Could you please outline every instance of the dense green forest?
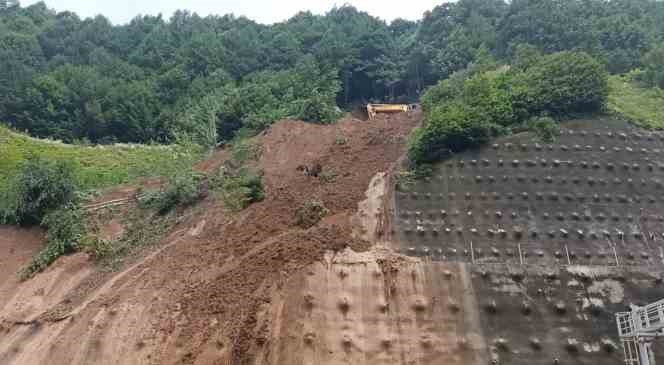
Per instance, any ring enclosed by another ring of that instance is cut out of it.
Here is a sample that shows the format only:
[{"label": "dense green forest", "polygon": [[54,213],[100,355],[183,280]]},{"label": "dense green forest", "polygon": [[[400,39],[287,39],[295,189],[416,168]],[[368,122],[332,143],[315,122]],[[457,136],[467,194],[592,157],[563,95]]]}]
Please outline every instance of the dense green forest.
[{"label": "dense green forest", "polygon": [[323,16],[302,12],[283,22],[267,26],[233,15],[201,17],[187,11],[177,11],[169,20],[159,16],[138,16],[126,25],[112,25],[104,16],[82,19],[72,12],[55,12],[41,2],[24,8],[16,1],[0,0],[0,121],[36,136],[97,143],[122,142],[171,142],[178,133],[187,133],[206,146],[233,138],[237,133],[250,134],[260,131],[278,118],[293,117],[316,122],[328,122],[337,118],[341,110],[370,100],[393,101],[415,101],[425,89],[461,70],[489,59],[501,64],[513,64],[518,49],[526,45],[536,53],[549,54],[564,51],[583,51],[611,73],[617,74],[644,67],[643,79],[664,87],[664,2],[651,0],[464,0],[438,5],[416,22],[398,19],[388,23],[349,6],[335,7]]}]

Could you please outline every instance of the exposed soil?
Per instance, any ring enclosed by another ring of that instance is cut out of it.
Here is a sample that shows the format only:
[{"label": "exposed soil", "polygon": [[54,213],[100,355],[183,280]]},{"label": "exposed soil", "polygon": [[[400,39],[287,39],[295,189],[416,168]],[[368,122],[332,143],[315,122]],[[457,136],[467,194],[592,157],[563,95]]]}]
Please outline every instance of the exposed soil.
[{"label": "exposed soil", "polygon": [[18,272],[29,262],[33,255],[39,251],[45,242],[46,236],[44,231],[39,228],[26,229],[9,226],[0,226],[0,298],[3,298],[0,302],[0,310],[4,304],[4,297],[7,298],[14,292],[19,284]]},{"label": "exposed soil", "polygon": [[210,156],[206,159],[198,163],[193,167],[198,171],[208,173],[213,173],[215,169],[218,169],[223,163],[228,153],[228,149],[218,149],[213,151]]},{"label": "exposed soil", "polygon": [[[207,279],[187,287],[183,310],[190,325],[181,335],[188,339],[200,337],[200,343],[189,343],[193,354],[211,345],[204,340],[215,338],[214,332],[220,330],[209,326],[210,316],[217,318],[224,336],[233,340],[230,358],[233,364],[250,363],[253,355],[250,349],[254,341],[270,338],[257,324],[256,314],[270,301],[271,294],[293,273],[314,262],[321,260],[326,250],[338,250],[348,247],[358,250],[368,249],[368,243],[352,237],[350,218],[364,198],[369,182],[376,173],[389,170],[394,161],[404,152],[404,143],[408,132],[415,125],[416,117],[386,117],[371,123],[350,119],[333,126],[319,126],[293,121],[284,121],[276,124],[263,139],[263,156],[260,165],[264,172],[267,195],[264,202],[256,204],[219,230],[211,229],[204,233],[203,251],[210,250],[204,257],[209,264],[201,267],[215,267],[215,262],[223,262],[232,257],[232,262],[214,273]],[[305,231],[295,228],[295,210],[305,202],[313,199],[321,201],[331,215],[315,228]],[[309,176],[298,170],[298,166],[312,166],[319,163],[323,173],[335,174],[334,182],[325,182],[319,177]],[[219,242],[219,236],[228,237]]]},{"label": "exposed soil", "polygon": [[270,329],[269,347],[259,353],[255,363],[275,365],[288,364],[325,364],[329,365],[360,364],[404,365],[409,364],[489,364],[477,313],[470,281],[464,266],[456,263],[429,263],[418,259],[399,256],[388,251],[374,250],[360,253],[345,250],[339,253],[326,255],[325,260],[314,264],[294,275],[273,299],[268,312],[264,315],[266,327]]},{"label": "exposed soil", "polygon": [[[365,251],[372,244],[353,232],[351,220],[375,175],[390,170],[397,159],[404,153],[406,136],[419,120],[419,114],[380,116],[375,121],[369,122],[349,118],[335,125],[323,126],[294,121],[279,121],[261,138],[263,154],[258,166],[264,171],[266,199],[234,215],[229,215],[210,198],[194,209],[193,213],[183,218],[159,249],[117,274],[88,273],[86,279],[80,279],[80,271],[71,274],[71,289],[58,304],[42,302],[32,308],[29,318],[13,318],[7,323],[7,313],[0,310],[0,323],[4,320],[5,334],[0,340],[0,362],[11,364],[45,363],[98,364],[130,363],[143,364],[250,364],[270,341],[272,326],[259,318],[289,279],[314,263],[323,261],[326,252],[350,248],[354,251]],[[295,210],[311,199],[321,201],[330,212],[319,224],[307,230],[300,229],[295,223]],[[215,161],[197,166],[203,170],[211,169],[223,158],[222,152],[212,155]],[[321,166],[318,176],[303,173],[299,166]],[[20,291],[47,276],[47,271],[16,289]],[[27,326],[16,323],[37,318],[38,326]],[[375,214],[376,206],[369,204],[364,209]],[[44,316],[55,311],[57,316]]]}]

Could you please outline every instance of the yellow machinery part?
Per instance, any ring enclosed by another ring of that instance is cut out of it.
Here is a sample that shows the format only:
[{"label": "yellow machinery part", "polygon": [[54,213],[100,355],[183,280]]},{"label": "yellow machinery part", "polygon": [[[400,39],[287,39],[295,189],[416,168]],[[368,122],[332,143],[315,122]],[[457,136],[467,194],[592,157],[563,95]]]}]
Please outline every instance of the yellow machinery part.
[{"label": "yellow machinery part", "polygon": [[374,120],[377,113],[393,113],[406,112],[412,109],[410,105],[406,104],[367,104],[367,109],[368,115],[370,120]]}]

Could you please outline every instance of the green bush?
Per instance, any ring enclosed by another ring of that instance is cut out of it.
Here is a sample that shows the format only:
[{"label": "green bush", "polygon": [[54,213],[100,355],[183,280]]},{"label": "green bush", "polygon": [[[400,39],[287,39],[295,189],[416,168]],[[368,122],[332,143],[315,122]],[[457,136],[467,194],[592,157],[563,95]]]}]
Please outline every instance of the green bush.
[{"label": "green bush", "polygon": [[334,170],[325,169],[327,170],[321,171],[318,175],[319,181],[324,184],[328,184],[336,182],[337,174]]},{"label": "green bush", "polygon": [[449,79],[443,80],[439,82],[435,85],[428,88],[420,98],[420,103],[423,111],[427,113],[436,107],[459,97],[463,90],[464,84],[467,79],[469,74],[466,70],[462,70],[451,75]]},{"label": "green bush", "polygon": [[304,121],[315,123],[325,124],[332,123],[340,117],[340,113],[336,109],[336,104],[330,102],[329,97],[327,98],[316,90],[313,90],[309,98],[302,101],[299,110],[297,118]]},{"label": "green bush", "polygon": [[342,146],[346,145],[348,142],[348,138],[341,134],[338,134],[335,138],[335,145]]},{"label": "green bush", "polygon": [[179,173],[177,173],[169,179],[167,184],[162,191],[162,195],[157,207],[160,213],[162,214],[166,213],[179,205],[184,206],[192,205],[201,199],[201,187],[200,183],[201,179],[200,175],[190,170]]},{"label": "green bush", "polygon": [[413,184],[422,179],[433,175],[433,169],[432,165],[428,164],[418,164],[420,165],[415,165],[410,168],[400,171],[395,175],[396,185],[396,189],[400,191],[405,191],[409,189]]},{"label": "green bush", "polygon": [[504,131],[504,127],[514,123],[515,117],[512,109],[511,96],[509,90],[509,75],[502,71],[496,70],[491,72],[477,73],[464,80],[460,79],[469,75],[468,73],[456,73],[451,80],[444,81],[428,89],[422,98],[423,108],[425,113],[423,125],[414,131],[409,140],[409,159],[416,164],[432,162],[440,159],[452,153],[481,145]]},{"label": "green bush", "polygon": [[42,220],[41,225],[48,229],[48,235],[46,247],[39,252],[21,274],[23,278],[28,278],[35,273],[43,270],[60,256],[70,254],[77,251],[81,241],[85,234],[85,215],[82,209],[76,203],[70,203],[60,208],[52,211],[46,214]]},{"label": "green bush", "polygon": [[531,62],[523,71],[515,70],[511,84],[513,96],[513,106],[522,119],[545,112],[555,116],[579,112],[591,112],[598,111],[606,105],[608,94],[608,74],[602,65],[585,52],[560,52],[543,56],[529,62]]},{"label": "green bush", "polygon": [[145,194],[140,202],[142,208],[156,208],[160,214],[164,215],[173,209],[178,206],[189,206],[194,204],[203,198],[202,187],[202,183],[203,175],[197,173],[189,169],[177,173],[171,176],[166,184],[158,191]]},{"label": "green bush", "polygon": [[420,98],[420,103],[423,111],[427,113],[431,111],[435,108],[457,97],[460,89],[454,87],[449,79],[441,81],[435,85],[428,88]]},{"label": "green bush", "polygon": [[556,122],[547,118],[537,118],[529,122],[531,117],[544,114],[561,115],[579,112],[593,112],[605,107],[608,96],[608,76],[603,66],[584,52],[563,52],[542,56],[530,47],[520,46],[516,63],[510,70],[506,67],[483,68],[479,71],[469,70],[455,73],[451,78],[428,89],[421,99],[424,113],[424,123],[411,134],[409,142],[409,158],[415,165],[434,162],[454,153],[486,143],[492,138],[508,131],[514,127],[532,124],[532,128],[544,138],[549,139],[555,136]]},{"label": "green bush", "polygon": [[526,124],[527,129],[532,132],[541,140],[545,142],[553,142],[556,137],[560,135],[560,129],[559,125],[555,120],[550,117],[542,116],[544,117],[534,117],[528,120]]},{"label": "green bush", "polygon": [[412,162],[419,164],[437,161],[454,153],[486,143],[492,138],[504,132],[502,126],[493,123],[484,118],[477,110],[462,102],[454,101],[429,112],[426,116],[423,125],[415,130],[409,141],[409,157]]},{"label": "green bush", "polygon": [[222,165],[218,171],[217,174],[210,179],[210,188],[215,191],[223,202],[225,207],[231,211],[238,211],[243,209],[255,202],[263,201],[264,197],[264,188],[261,174],[255,172],[248,168],[244,167],[234,170]]},{"label": "green bush", "polygon": [[329,214],[329,210],[325,207],[321,201],[317,200],[311,200],[306,202],[297,209],[295,214],[296,220],[297,225],[303,228],[309,228],[313,226],[319,222],[324,217]]},{"label": "green bush", "polygon": [[511,78],[505,73],[498,70],[495,71],[478,74],[469,78],[464,84],[461,98],[465,104],[469,106],[479,114],[479,117],[492,123],[504,126],[512,125],[516,121],[512,105],[512,98],[509,85]]},{"label": "green bush", "polygon": [[73,168],[70,164],[62,161],[53,161],[35,157],[30,157],[21,163],[15,176],[10,182],[9,192],[6,197],[8,200],[4,209],[5,220],[27,225],[38,224],[51,212],[66,204],[72,200],[76,189]]}]

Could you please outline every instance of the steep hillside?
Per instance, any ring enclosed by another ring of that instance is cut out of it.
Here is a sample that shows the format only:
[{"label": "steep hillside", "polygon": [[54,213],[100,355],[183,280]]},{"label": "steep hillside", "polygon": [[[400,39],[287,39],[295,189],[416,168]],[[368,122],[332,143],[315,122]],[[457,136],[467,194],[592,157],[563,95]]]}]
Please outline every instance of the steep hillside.
[{"label": "steep hillside", "polygon": [[[645,131],[607,116],[564,122],[561,136],[547,144],[528,132],[501,138],[480,149],[460,153],[434,165],[431,176],[421,180],[399,180],[396,190],[385,189],[387,204],[373,212],[382,217],[385,234],[370,250],[360,254],[347,250],[302,270],[285,283],[282,291],[275,292],[262,318],[268,334],[256,364],[529,364],[624,364],[613,313],[627,309],[630,304],[644,304],[664,297],[662,259],[664,223],[661,194],[664,165],[664,134]],[[663,355],[661,345],[653,348],[658,359]]]},{"label": "steep hillside", "polygon": [[[624,364],[614,313],[626,310],[630,304],[645,304],[664,298],[664,288],[661,284],[664,243],[664,201],[661,194],[664,175],[664,133],[647,131],[608,117],[563,122],[561,135],[547,144],[528,132],[493,140],[488,146],[458,154],[433,166],[433,173],[429,178],[399,187],[395,194],[396,209],[394,213],[395,241],[399,252],[444,266],[459,264],[471,279],[477,303],[475,310],[480,317],[481,329],[491,357],[500,364],[528,365],[557,363],[564,364]],[[658,359],[663,355],[660,346],[655,348]],[[462,297],[451,298],[459,304]]]},{"label": "steep hillside", "polygon": [[20,282],[17,274],[24,264],[30,260],[35,253],[39,251],[43,245],[45,240],[45,232],[38,228],[29,229],[0,225],[0,298],[6,298],[13,294]]},{"label": "steep hillside", "polygon": [[[82,254],[62,258],[44,272],[25,282],[3,300],[0,311],[3,335],[0,339],[0,362],[7,364],[58,363],[97,364],[239,364],[262,363],[264,354],[279,336],[278,327],[265,317],[270,305],[291,277],[299,277],[311,264],[324,262],[325,256],[348,247],[356,251],[368,250],[372,243],[361,239],[382,231],[382,214],[365,206],[363,213],[353,218],[374,177],[389,172],[405,151],[405,141],[409,131],[419,122],[419,115],[382,116],[372,123],[350,118],[334,125],[322,126],[293,121],[281,121],[258,139],[264,151],[258,164],[265,174],[266,198],[237,214],[227,213],[211,197],[185,216],[155,251],[145,250],[118,273],[98,272]],[[297,224],[303,208],[313,204],[324,207],[324,220],[307,229]],[[372,232],[361,229],[363,222],[371,222]],[[319,169],[318,177],[307,172]]]},{"label": "steep hillside", "polygon": [[[408,133],[419,121],[418,113],[379,117],[374,123],[350,118],[335,125],[321,126],[295,121],[280,121],[255,140],[263,149],[257,164],[264,174],[266,199],[238,213],[227,212],[212,196],[184,214],[157,247],[135,252],[116,273],[98,270],[84,253],[65,257],[27,282],[8,281],[1,286],[5,299],[0,307],[0,362],[10,364],[56,363],[209,364],[517,364],[621,364],[623,360],[613,314],[633,303],[645,303],[664,297],[661,281],[663,253],[662,183],[664,135],[644,130],[607,116],[564,122],[557,140],[545,144],[528,131],[501,138],[484,147],[458,154],[433,166],[432,176],[419,180],[395,178]],[[302,207],[320,206],[323,219],[309,228],[300,227]],[[5,247],[18,247],[16,240],[39,240],[39,236],[20,232],[2,242]],[[200,166],[211,171],[229,154],[221,150]],[[18,254],[12,262],[16,268],[28,255]]]}]

